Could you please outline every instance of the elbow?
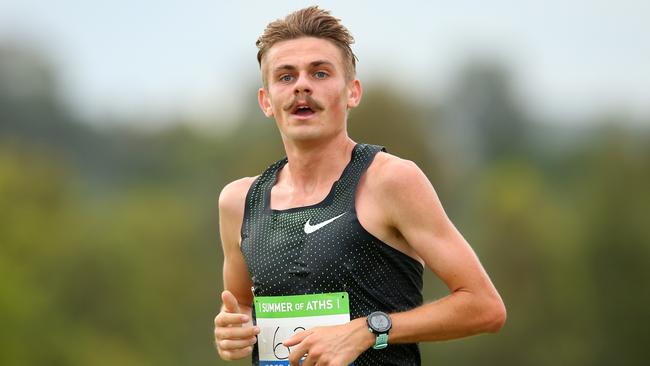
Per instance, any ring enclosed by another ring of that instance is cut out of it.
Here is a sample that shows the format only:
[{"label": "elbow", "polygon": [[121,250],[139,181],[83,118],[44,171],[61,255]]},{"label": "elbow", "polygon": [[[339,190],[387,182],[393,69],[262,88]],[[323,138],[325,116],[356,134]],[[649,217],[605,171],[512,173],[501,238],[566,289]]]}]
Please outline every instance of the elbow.
[{"label": "elbow", "polygon": [[495,333],[499,331],[504,325],[506,321],[507,315],[506,309],[504,304],[502,300],[498,297],[488,305],[485,312],[485,331],[489,333]]}]

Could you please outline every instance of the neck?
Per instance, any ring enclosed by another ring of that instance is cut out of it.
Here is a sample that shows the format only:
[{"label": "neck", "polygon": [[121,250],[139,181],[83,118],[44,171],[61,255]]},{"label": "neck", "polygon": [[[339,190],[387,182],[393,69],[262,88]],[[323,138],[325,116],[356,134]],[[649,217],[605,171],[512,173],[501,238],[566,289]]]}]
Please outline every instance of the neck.
[{"label": "neck", "polygon": [[290,186],[295,191],[299,192],[310,193],[318,189],[323,186],[328,187],[338,178],[345,167],[349,162],[352,150],[356,143],[345,134],[332,140],[313,142],[306,144],[298,144],[285,141],[284,143],[288,161],[283,172],[286,184]]}]

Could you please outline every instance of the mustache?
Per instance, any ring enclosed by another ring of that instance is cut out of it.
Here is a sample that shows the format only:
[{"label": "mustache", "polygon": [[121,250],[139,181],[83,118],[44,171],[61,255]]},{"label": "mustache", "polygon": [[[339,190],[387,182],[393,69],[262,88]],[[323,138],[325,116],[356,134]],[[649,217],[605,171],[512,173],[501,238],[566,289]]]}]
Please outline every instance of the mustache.
[{"label": "mustache", "polygon": [[290,102],[283,106],[283,111],[290,111],[294,110],[298,103],[304,102],[314,111],[319,111],[325,108],[316,100],[308,95],[303,96],[297,96],[293,98]]}]

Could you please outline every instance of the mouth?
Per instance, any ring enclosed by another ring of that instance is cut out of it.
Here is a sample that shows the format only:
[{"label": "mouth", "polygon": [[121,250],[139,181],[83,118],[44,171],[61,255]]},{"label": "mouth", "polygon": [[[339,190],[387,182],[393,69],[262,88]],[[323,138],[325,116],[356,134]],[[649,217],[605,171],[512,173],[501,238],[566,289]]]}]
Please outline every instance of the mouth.
[{"label": "mouth", "polygon": [[315,113],[314,112],[308,105],[298,105],[292,112],[292,113],[297,115],[304,116],[311,114]]},{"label": "mouth", "polygon": [[303,104],[301,103],[297,105],[291,110],[291,114],[295,117],[296,117],[300,119],[306,119],[312,117],[316,113],[314,109],[307,104]]},{"label": "mouth", "polygon": [[305,121],[310,119],[316,116],[320,112],[324,110],[324,108],[319,102],[309,95],[302,96],[295,96],[287,105],[283,107],[283,110],[287,112],[292,119],[301,120]]}]

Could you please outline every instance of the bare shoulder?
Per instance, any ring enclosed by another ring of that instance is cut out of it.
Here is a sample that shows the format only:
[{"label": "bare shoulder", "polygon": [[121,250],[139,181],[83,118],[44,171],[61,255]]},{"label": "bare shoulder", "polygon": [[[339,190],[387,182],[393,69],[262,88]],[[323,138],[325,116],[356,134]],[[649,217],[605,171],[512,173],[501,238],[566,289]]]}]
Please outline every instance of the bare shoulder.
[{"label": "bare shoulder", "polygon": [[425,216],[433,215],[438,218],[444,217],[440,201],[431,183],[426,175],[414,162],[386,153],[380,152],[368,169],[364,185],[366,190],[375,202],[375,206],[383,213],[383,222],[402,231],[401,226],[406,222],[412,222]]},{"label": "bare shoulder", "polygon": [[409,190],[422,188],[422,185],[426,186],[430,186],[429,180],[419,167],[413,161],[407,160],[385,152],[379,152],[368,169],[367,174],[368,175],[367,184],[375,191],[381,193],[390,193],[394,195],[404,190]]},{"label": "bare shoulder", "polygon": [[239,216],[243,215],[245,204],[246,195],[256,177],[245,177],[229,183],[223,188],[219,196],[218,202],[220,214],[228,216]]}]

